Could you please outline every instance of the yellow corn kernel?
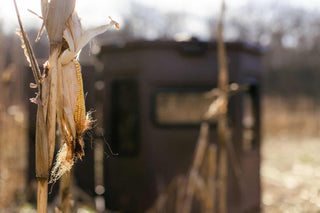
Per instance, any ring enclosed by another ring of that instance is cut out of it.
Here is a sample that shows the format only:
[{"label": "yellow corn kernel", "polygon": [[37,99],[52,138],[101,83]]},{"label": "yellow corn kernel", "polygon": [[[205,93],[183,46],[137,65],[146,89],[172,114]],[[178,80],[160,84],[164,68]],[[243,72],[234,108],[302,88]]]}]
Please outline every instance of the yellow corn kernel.
[{"label": "yellow corn kernel", "polygon": [[83,83],[81,69],[79,62],[75,59],[73,59],[73,63],[74,63],[76,67],[76,71],[77,79],[79,86],[79,91],[77,97],[76,105],[75,109],[75,113],[74,118],[76,126],[76,131],[81,134],[84,130],[85,129],[86,115],[85,104],[83,88]]}]

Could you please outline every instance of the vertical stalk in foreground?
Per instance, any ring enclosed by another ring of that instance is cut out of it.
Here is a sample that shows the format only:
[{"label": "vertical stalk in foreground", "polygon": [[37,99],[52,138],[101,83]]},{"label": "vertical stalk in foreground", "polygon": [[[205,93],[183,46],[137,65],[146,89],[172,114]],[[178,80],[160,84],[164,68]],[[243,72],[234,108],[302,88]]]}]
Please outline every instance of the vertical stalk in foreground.
[{"label": "vertical stalk in foreground", "polygon": [[[46,28],[50,45],[49,60],[45,63],[43,72],[41,73],[29,41],[27,36],[23,28],[15,0],[14,1],[21,31],[20,35],[23,47],[29,64],[32,69],[38,90],[37,96],[30,101],[38,105],[36,129],[36,176],[38,180],[38,213],[43,213],[47,212],[47,198],[49,171],[53,158],[55,145],[56,123],[59,124],[61,134],[63,138],[63,143],[62,147],[58,153],[56,162],[51,171],[51,182],[55,182],[66,173],[69,173],[72,166],[76,160],[81,158],[84,154],[83,146],[84,148],[83,136],[86,130],[90,128],[91,124],[90,114],[85,114],[85,106],[80,65],[76,59],[82,48],[95,36],[104,32],[114,26],[119,28],[119,24],[111,19],[110,23],[90,30],[84,31],[81,26],[80,19],[75,11],[75,0],[41,0],[41,5],[43,24],[38,35],[37,40],[39,39],[44,27]],[[67,177],[65,187],[68,190],[69,182]]]},{"label": "vertical stalk in foreground", "polygon": [[218,173],[219,185],[219,194],[218,213],[227,213],[227,186],[228,168],[227,147],[227,143],[229,139],[229,130],[227,122],[228,92],[228,88],[229,80],[227,62],[226,56],[225,45],[223,39],[223,25],[225,9],[225,3],[223,0],[221,11],[220,19],[218,25],[217,33],[218,45],[218,62],[219,70],[218,83],[218,87],[220,91],[223,104],[220,108],[220,112],[218,116],[218,127],[219,149],[219,169]]},{"label": "vertical stalk in foreground", "polygon": [[192,201],[194,196],[195,188],[195,180],[199,175],[199,171],[203,161],[208,143],[209,137],[209,124],[206,122],[202,122],[201,125],[200,130],[200,134],[197,143],[195,154],[189,176],[188,175],[186,190],[186,195],[183,208],[183,212],[187,213],[191,212],[192,205]]},{"label": "vertical stalk in foreground", "polygon": [[207,197],[205,204],[205,213],[214,213],[215,209],[216,192],[215,188],[216,190],[215,184],[216,184],[215,180],[216,176],[217,160],[216,161],[217,155],[217,150],[215,145],[211,144],[210,146],[209,144],[208,155],[208,168],[207,187],[208,190]]},{"label": "vertical stalk in foreground", "polygon": [[61,201],[60,208],[63,213],[71,213],[71,195],[70,191],[71,175],[71,171],[67,172],[61,177],[59,193],[60,193],[60,197]]},{"label": "vertical stalk in foreground", "polygon": [[[47,108],[46,113],[46,122],[47,146],[47,150],[43,150],[43,152],[47,152],[48,158],[46,162],[48,167],[45,172],[45,182],[46,186],[37,184],[43,188],[48,186],[49,170],[51,166],[53,158],[55,145],[56,124],[57,108],[57,87],[58,71],[61,66],[59,62],[59,56],[61,51],[63,32],[65,28],[65,24],[67,20],[71,15],[74,9],[75,1],[73,0],[51,0],[50,2],[41,0],[42,11],[44,17],[44,24],[47,30],[50,44],[50,50],[48,64],[48,72],[47,76],[48,80],[48,93],[43,94],[43,98],[48,100]],[[47,205],[47,201],[42,201],[43,197],[47,197],[47,193],[43,195],[41,187],[38,191],[38,212],[42,212],[42,205]]]},{"label": "vertical stalk in foreground", "polygon": [[35,58],[34,53],[31,46],[27,35],[24,30],[19,13],[17,5],[15,0],[14,3],[19,24],[20,28],[20,36],[25,55],[30,66],[32,70],[38,91],[37,96],[30,100],[38,105],[37,113],[36,126],[36,176],[38,181],[37,208],[39,213],[43,213],[47,212],[47,194],[48,188],[49,166],[48,140],[46,120],[48,106],[47,104],[48,84],[48,79],[43,79],[37,62]]},{"label": "vertical stalk in foreground", "polygon": [[40,213],[46,213],[47,211],[47,203],[48,185],[48,179],[46,178],[37,178],[38,183],[37,196],[37,212]]},{"label": "vertical stalk in foreground", "polygon": [[[58,59],[60,52],[63,33],[66,21],[74,10],[74,0],[65,1],[63,0],[51,0],[49,4],[47,0],[41,0],[42,10],[45,14],[44,23],[47,29],[50,43],[50,54],[48,66],[45,66],[45,71],[41,73],[28,38],[23,28],[16,2],[15,0],[14,1],[15,7],[20,28],[20,36],[25,54],[33,73],[38,91],[37,96],[30,101],[38,105],[37,113],[36,126],[36,176],[38,181],[37,204],[38,213],[47,213],[47,202],[48,186],[49,170],[53,157],[55,143],[56,121],[57,84],[57,70],[59,67]],[[51,15],[48,18],[47,15]]]}]

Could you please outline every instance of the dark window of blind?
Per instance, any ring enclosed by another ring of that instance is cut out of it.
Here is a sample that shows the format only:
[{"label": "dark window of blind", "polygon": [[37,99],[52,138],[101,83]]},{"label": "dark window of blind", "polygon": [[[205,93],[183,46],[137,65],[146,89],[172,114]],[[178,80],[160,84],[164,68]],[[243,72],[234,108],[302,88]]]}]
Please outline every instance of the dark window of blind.
[{"label": "dark window of blind", "polygon": [[260,98],[259,87],[255,84],[253,84],[249,86],[249,90],[244,93],[242,98],[243,110],[242,124],[243,130],[242,147],[244,151],[249,151],[255,149],[259,147],[260,135]]},{"label": "dark window of blind", "polygon": [[255,134],[254,127],[255,125],[254,108],[252,97],[250,93],[245,93],[243,96],[243,102],[242,100],[243,108],[243,116],[242,118],[243,134],[242,142],[243,148],[246,151],[252,150],[254,141]]},{"label": "dark window of blind", "polygon": [[112,122],[111,125],[111,145],[114,150],[122,156],[126,156],[137,155],[139,150],[139,133],[140,129],[139,122],[139,97],[138,84],[136,79],[132,78],[118,78],[113,81],[111,87],[111,109],[112,112],[111,117]]}]

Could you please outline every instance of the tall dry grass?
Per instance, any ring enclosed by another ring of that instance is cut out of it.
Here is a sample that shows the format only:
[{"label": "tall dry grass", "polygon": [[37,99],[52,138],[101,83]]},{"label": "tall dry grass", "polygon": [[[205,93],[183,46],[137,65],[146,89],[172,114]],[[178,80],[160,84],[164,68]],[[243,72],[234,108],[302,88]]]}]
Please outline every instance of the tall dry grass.
[{"label": "tall dry grass", "polygon": [[262,186],[262,202],[264,211],[272,213],[289,212],[320,212],[319,197],[320,186],[318,180],[320,176],[319,169],[320,161],[319,152],[320,146],[319,141],[320,133],[320,108],[316,100],[308,97],[298,96],[294,98],[269,96],[263,98],[263,130],[264,138],[261,151],[262,153],[261,178]]},{"label": "tall dry grass", "polygon": [[21,83],[19,77],[16,67],[12,65],[4,69],[0,69],[0,89],[1,93],[0,98],[0,212],[9,209],[8,212],[19,202],[23,199],[22,195],[26,186],[27,152],[28,152],[27,141],[27,122],[25,105],[21,102],[22,98],[19,83]]},{"label": "tall dry grass", "polygon": [[280,97],[275,96],[271,97],[267,96],[263,98],[263,114],[262,124],[264,136],[277,136],[310,137],[320,137],[320,106],[318,105],[316,100],[311,98],[300,96],[294,98]]}]

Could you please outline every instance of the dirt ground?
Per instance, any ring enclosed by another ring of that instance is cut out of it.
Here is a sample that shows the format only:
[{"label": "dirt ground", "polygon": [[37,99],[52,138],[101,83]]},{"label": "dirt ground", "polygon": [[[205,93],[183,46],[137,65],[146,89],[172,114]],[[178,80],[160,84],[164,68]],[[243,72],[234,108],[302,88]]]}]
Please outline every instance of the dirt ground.
[{"label": "dirt ground", "polygon": [[266,136],[262,148],[262,156],[263,158],[261,167],[262,187],[263,188],[262,201],[264,213],[313,213],[320,212],[320,138],[313,137],[304,138],[286,137],[280,136],[274,137]]}]

